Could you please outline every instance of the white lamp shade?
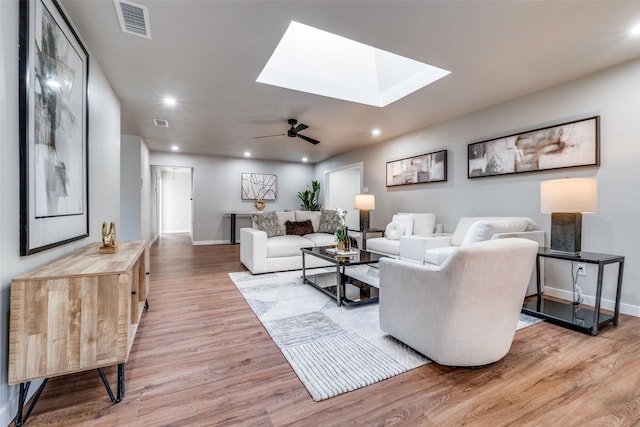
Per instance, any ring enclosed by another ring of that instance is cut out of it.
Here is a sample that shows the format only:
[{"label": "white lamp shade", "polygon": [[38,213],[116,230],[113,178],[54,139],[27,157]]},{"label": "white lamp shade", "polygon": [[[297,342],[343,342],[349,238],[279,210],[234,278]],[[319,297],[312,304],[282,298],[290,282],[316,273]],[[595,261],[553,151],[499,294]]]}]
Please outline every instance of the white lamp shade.
[{"label": "white lamp shade", "polygon": [[375,196],[372,194],[357,194],[354,198],[354,208],[361,210],[375,210]]},{"label": "white lamp shade", "polygon": [[557,213],[593,213],[597,212],[598,198],[597,179],[593,178],[566,178],[540,182],[541,212],[546,214]]}]

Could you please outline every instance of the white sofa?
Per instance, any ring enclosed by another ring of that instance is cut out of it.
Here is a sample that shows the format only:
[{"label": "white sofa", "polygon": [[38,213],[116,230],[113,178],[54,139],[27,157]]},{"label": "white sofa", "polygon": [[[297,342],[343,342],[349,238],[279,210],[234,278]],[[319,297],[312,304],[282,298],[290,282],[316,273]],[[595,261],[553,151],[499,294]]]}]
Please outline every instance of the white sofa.
[{"label": "white sofa", "polygon": [[534,267],[537,245],[532,241],[517,238],[492,240],[455,247],[447,260],[440,265],[426,264],[422,265],[389,258],[380,259],[380,290],[379,317],[381,329],[439,364],[454,366],[481,366],[495,362],[507,354],[513,341],[528,279]]},{"label": "white sofa", "polygon": [[[240,228],[240,259],[247,269],[253,274],[300,269],[302,268],[302,261],[301,248],[332,245],[336,243],[334,234],[326,232],[316,232],[303,235],[284,235],[286,221],[301,221],[310,220],[314,230],[319,230],[321,215],[321,211],[295,211],[275,212],[283,233],[279,235],[268,237],[267,232],[254,228]],[[304,258],[307,267],[318,267],[332,265],[318,257],[308,256]]]},{"label": "white sofa", "polygon": [[[457,247],[462,247],[483,241],[507,238],[522,238],[534,241],[541,247],[545,246],[545,235],[543,230],[535,230],[535,224],[530,218],[524,217],[461,217],[453,234],[442,234],[431,236],[403,236],[400,240],[400,259],[425,264],[440,265],[447,260]],[[530,277],[527,295],[532,295],[538,292],[535,271]]]},{"label": "white sofa", "polygon": [[435,223],[436,219],[435,215],[430,213],[398,213],[393,216],[391,223],[388,224],[385,230],[385,236],[376,238],[367,239],[366,244],[367,250],[396,258],[400,255],[400,242],[401,236],[432,236],[437,225]]}]

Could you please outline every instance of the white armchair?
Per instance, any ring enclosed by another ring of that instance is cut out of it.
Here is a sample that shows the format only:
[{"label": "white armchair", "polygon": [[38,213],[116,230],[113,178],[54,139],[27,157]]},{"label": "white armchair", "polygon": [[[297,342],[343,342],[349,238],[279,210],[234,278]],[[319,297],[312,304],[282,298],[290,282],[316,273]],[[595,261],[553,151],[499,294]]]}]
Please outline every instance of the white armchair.
[{"label": "white armchair", "polygon": [[496,362],[505,356],[511,347],[530,275],[534,267],[538,244],[530,240],[517,238],[484,241],[455,248],[447,259],[440,265],[422,265],[384,257],[380,261],[380,299],[379,308],[381,329],[439,364],[453,366],[480,366]]}]

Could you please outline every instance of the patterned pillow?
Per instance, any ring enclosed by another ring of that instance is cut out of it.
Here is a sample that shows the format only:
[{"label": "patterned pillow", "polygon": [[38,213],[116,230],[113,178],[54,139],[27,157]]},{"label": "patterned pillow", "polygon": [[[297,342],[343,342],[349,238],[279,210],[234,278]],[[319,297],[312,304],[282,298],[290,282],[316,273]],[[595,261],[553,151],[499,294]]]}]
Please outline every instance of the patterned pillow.
[{"label": "patterned pillow", "polygon": [[267,233],[267,237],[272,237],[277,236],[284,235],[284,231],[280,225],[278,219],[278,217],[275,211],[263,213],[252,213],[251,217],[255,227]]},{"label": "patterned pillow", "polygon": [[311,220],[306,220],[304,221],[297,221],[299,222],[291,221],[286,221],[285,225],[286,227],[286,235],[299,235],[301,236],[314,233],[313,226]]},{"label": "patterned pillow", "polygon": [[322,209],[321,214],[320,223],[317,232],[331,233],[335,233],[336,230],[341,227],[342,224],[340,218],[335,210],[328,210]]}]

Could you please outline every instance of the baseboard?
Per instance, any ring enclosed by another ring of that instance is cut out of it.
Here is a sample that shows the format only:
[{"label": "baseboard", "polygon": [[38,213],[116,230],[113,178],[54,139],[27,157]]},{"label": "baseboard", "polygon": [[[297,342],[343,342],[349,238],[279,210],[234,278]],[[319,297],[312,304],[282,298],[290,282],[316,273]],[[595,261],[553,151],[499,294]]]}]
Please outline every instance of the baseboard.
[{"label": "baseboard", "polygon": [[192,244],[195,245],[213,245],[226,244],[230,244],[230,241],[222,240],[210,240],[208,241],[192,241]]},{"label": "baseboard", "polygon": [[[545,286],[543,294],[570,301],[573,299],[573,295],[571,291]],[[640,307],[628,304],[620,303],[620,310],[621,313],[637,317],[640,317]],[[602,298],[601,301],[601,308],[613,311],[615,307],[615,301]],[[585,304],[591,306],[595,306],[595,297],[588,295],[582,295]]]},{"label": "baseboard", "polygon": [[2,407],[0,407],[0,425],[5,426],[9,426],[13,420],[15,416],[15,414],[11,415],[9,409],[9,408],[13,406],[11,401],[4,401]]},{"label": "baseboard", "polygon": [[[11,424],[16,416],[18,406],[19,392],[19,385],[12,385],[4,384],[8,389],[7,393],[8,397],[6,401],[2,402],[3,406],[0,409],[0,426],[7,426]],[[30,404],[30,400],[42,384],[43,380],[39,379],[31,382],[25,403],[23,413],[24,414]]]}]

